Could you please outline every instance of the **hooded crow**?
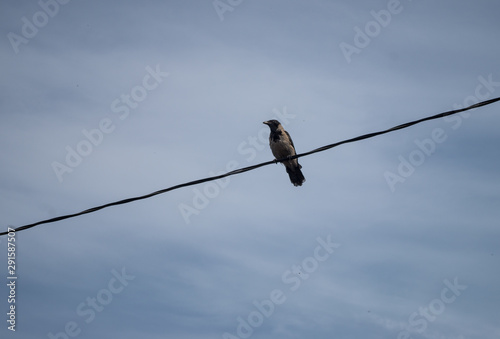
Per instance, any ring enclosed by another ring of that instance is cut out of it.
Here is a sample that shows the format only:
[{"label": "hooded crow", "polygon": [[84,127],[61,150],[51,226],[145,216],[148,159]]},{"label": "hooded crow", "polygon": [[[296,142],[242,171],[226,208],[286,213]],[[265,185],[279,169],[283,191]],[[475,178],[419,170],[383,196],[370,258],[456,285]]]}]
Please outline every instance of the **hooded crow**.
[{"label": "hooded crow", "polygon": [[[282,126],[278,120],[270,120],[268,121],[262,122],[270,127],[270,135],[269,140],[272,153],[277,160],[289,157],[296,155],[296,153],[293,142],[289,134]],[[291,160],[283,161],[287,172],[289,174],[290,180],[294,186],[300,186],[306,181],[301,171],[302,166],[298,163],[298,159],[293,159]]]}]

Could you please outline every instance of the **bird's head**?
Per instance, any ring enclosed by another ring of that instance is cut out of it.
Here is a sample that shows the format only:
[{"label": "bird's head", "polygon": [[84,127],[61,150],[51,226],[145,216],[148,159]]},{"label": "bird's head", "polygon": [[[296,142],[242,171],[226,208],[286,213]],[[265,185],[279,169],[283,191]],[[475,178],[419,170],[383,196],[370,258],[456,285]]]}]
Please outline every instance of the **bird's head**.
[{"label": "bird's head", "polygon": [[268,125],[271,130],[272,131],[276,131],[279,126],[280,126],[280,122],[276,120],[271,120],[263,122],[263,123],[267,125]]}]

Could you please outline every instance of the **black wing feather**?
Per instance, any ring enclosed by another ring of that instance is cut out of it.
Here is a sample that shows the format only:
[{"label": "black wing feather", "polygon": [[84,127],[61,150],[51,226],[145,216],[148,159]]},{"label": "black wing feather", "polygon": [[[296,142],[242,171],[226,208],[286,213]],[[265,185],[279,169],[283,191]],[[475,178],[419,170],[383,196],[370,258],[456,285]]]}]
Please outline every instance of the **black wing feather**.
[{"label": "black wing feather", "polygon": [[285,132],[295,152],[295,148],[292,140],[288,132],[286,130],[283,132]]}]

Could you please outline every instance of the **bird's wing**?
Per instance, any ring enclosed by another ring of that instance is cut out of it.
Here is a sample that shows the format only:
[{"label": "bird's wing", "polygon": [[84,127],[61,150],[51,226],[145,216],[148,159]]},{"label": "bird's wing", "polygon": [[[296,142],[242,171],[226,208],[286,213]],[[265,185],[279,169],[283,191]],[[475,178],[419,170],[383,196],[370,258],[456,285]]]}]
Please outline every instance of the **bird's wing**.
[{"label": "bird's wing", "polygon": [[292,146],[295,152],[295,148],[292,140],[289,134],[285,129],[284,131],[290,142],[290,143]]}]

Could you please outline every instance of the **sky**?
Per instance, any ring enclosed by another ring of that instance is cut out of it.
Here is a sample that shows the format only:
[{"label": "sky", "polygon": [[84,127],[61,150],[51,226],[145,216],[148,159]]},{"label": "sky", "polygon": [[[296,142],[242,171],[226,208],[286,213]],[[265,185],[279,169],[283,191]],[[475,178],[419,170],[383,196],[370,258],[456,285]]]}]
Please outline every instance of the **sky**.
[{"label": "sky", "polygon": [[[171,191],[165,194],[0,237],[0,283],[1,338],[225,338],[300,338],[491,339],[500,337],[500,251],[500,169],[499,146],[500,103],[299,158],[306,181],[302,187],[293,187],[282,164],[274,164],[216,181]],[[500,96],[498,1],[427,1],[423,0],[345,1],[226,0],[206,1],[123,1],[119,2],[51,0],[23,1],[6,0],[0,4],[0,87],[0,191],[1,231],[131,197],[274,159],[268,146],[269,129],[261,122],[277,118],[291,135],[299,154],[325,145]]]}]

